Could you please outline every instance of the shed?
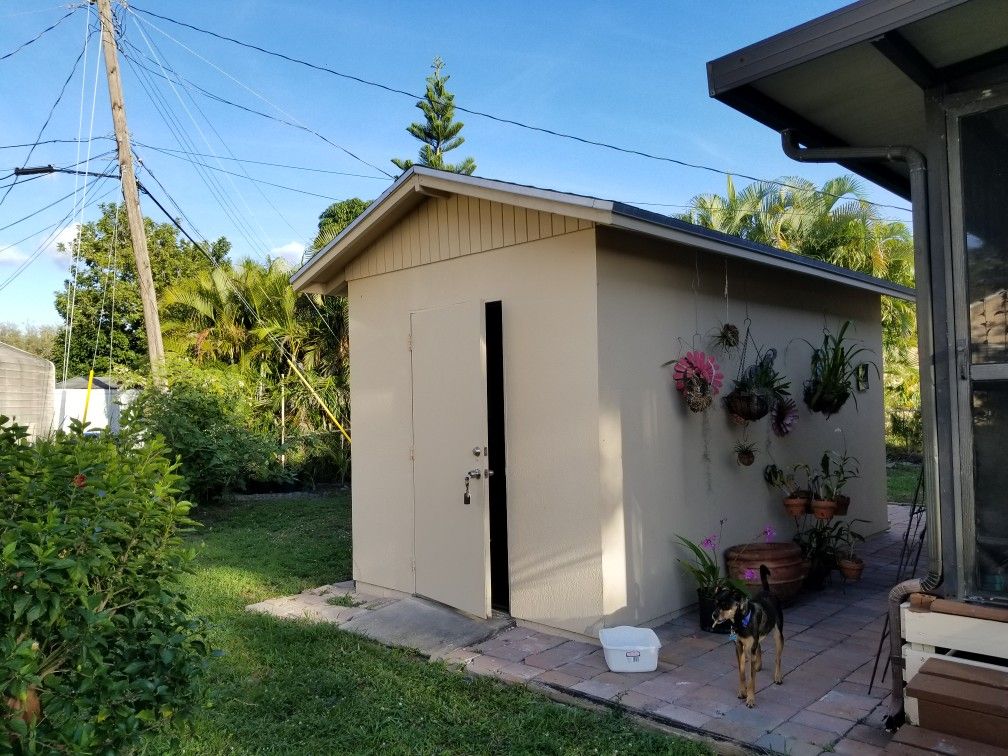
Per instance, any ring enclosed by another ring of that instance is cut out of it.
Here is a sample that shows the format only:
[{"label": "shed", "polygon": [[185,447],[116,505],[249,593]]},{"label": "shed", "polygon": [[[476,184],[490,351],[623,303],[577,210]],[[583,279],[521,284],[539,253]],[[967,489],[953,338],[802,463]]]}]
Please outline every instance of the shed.
[{"label": "shed", "polygon": [[0,343],[0,415],[6,416],[27,427],[30,437],[47,434],[53,428],[55,368],[52,362],[7,344]]},{"label": "shed", "polygon": [[[727,318],[741,327],[748,318],[759,346],[778,349],[778,366],[797,388],[808,374],[811,345],[847,320],[881,361],[880,296],[912,297],[912,291],[866,276],[732,237],[617,202],[413,167],[291,278],[297,291],[347,295],[349,301],[352,420],[353,572],[362,590],[426,596],[479,617],[507,610],[519,623],[588,636],[613,623],[656,623],[696,603],[695,587],[676,563],[675,532],[698,540],[724,525],[723,543],[754,541],[768,522],[787,540],[794,526],[761,478],[764,463],[816,462],[824,450],[847,447],[862,460],[862,476],[851,487],[852,515],[869,520],[868,533],[886,528],[882,391],[873,374],[868,388],[829,420],[803,412],[795,432],[779,440],[763,422],[741,430],[717,403],[700,415],[685,410],[665,362],[694,347],[711,351],[711,336]],[[759,446],[757,465],[741,467],[731,451],[744,432]],[[718,355],[727,378],[737,374],[737,355]]]}]

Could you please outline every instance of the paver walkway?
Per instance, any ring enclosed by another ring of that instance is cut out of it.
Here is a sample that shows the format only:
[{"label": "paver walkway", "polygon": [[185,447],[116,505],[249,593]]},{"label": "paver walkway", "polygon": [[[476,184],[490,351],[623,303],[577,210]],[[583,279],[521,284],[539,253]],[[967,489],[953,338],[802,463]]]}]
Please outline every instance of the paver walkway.
[{"label": "paver walkway", "polygon": [[894,582],[909,507],[889,506],[891,528],[858,549],[867,566],[861,582],[845,584],[836,572],[832,583],[820,592],[804,593],[785,613],[784,684],[775,687],[769,667],[758,675],[757,707],[749,710],[737,697],[738,676],[734,653],[727,636],[701,632],[692,613],[654,629],[662,642],[659,670],[651,673],[613,673],[608,671],[600,647],[515,626],[480,644],[449,653],[447,659],[464,665],[470,672],[493,676],[508,682],[533,682],[598,701],[614,703],[648,717],[709,732],[746,744],[789,754],[817,754],[822,753],[881,754],[890,740],[881,723],[887,711],[888,678],[867,689],[887,608],[887,594]]}]

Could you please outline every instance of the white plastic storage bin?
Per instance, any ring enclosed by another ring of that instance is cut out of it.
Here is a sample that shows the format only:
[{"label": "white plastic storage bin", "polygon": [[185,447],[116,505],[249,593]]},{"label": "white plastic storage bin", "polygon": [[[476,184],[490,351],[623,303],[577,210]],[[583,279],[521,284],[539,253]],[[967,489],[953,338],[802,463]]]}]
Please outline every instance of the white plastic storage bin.
[{"label": "white plastic storage bin", "polygon": [[656,670],[661,643],[652,629],[627,626],[601,629],[598,635],[603,647],[606,663],[612,672],[648,672]]}]

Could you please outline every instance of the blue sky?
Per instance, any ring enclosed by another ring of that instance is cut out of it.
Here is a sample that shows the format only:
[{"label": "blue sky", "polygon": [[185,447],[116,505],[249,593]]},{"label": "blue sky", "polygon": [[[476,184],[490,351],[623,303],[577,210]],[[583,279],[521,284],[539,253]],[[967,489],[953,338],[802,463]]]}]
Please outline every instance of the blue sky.
[{"label": "blue sky", "polygon": [[[758,177],[804,175],[818,182],[842,172],[837,166],[799,166],[782,155],[777,135],[707,96],[705,61],[844,5],[826,0],[764,0],[760,2],[634,2],[464,3],[435,6],[426,1],[336,5],[328,2],[142,2],[138,7],[418,94],[435,54],[444,58],[457,104],[535,125]],[[279,255],[295,258],[314,235],[318,214],[334,199],[377,196],[390,180],[311,133],[238,110],[134,69],[131,61],[122,61],[127,113],[137,152],[203,238],[229,237],[234,257]],[[271,58],[136,12],[124,15],[126,37],[136,61],[143,53],[214,94],[308,128],[392,174],[391,157],[414,157],[418,144],[404,130],[419,115],[413,100]],[[474,156],[478,175],[637,203],[659,212],[677,212],[695,193],[724,191],[724,176],[613,152],[461,114],[467,143],[451,156]],[[96,205],[74,216],[72,197],[0,232],[0,286],[34,253],[37,258],[0,292],[0,322],[59,322],[51,301],[70,264],[57,250],[55,240],[73,237],[71,218],[94,220]],[[82,8],[34,44],[0,63],[0,146],[32,142],[84,45],[85,20]],[[93,37],[42,138],[75,140],[92,133],[91,156],[111,151],[111,122],[103,67],[95,90],[98,38]],[[65,15],[65,6],[0,0],[0,56],[10,51]],[[0,208],[0,229],[75,191],[84,179],[57,174],[14,187]],[[39,145],[28,164],[69,165],[88,154],[88,143]],[[160,150],[180,150],[179,139],[190,139],[187,151],[315,169],[300,170],[204,157],[195,158],[217,169],[201,168]],[[0,177],[26,161],[28,148],[0,149]],[[92,187],[108,201],[121,199],[115,182],[105,181]],[[310,193],[299,193],[225,174],[221,168]],[[902,200],[869,185],[873,200],[906,207]],[[143,213],[161,222],[165,217],[143,196]],[[885,215],[907,220],[910,214],[886,209]],[[154,188],[157,184],[141,169],[139,179]],[[99,172],[109,163],[104,159],[90,163]]]}]

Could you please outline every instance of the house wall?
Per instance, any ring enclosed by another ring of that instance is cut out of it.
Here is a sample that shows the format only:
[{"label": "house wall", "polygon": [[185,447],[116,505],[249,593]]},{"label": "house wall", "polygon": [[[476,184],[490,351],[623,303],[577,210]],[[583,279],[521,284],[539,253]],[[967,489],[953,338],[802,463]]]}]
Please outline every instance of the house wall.
[{"label": "house wall", "polygon": [[[690,414],[674,389],[670,368],[660,365],[692,347],[694,331],[700,331],[696,347],[715,353],[726,377],[722,395],[730,390],[739,362],[713,349],[710,337],[725,319],[725,259],[605,229],[598,229],[599,422],[605,624],[646,623],[696,602],[695,583],[675,561],[686,556],[673,540],[676,532],[696,541],[719,530],[719,520],[724,519],[723,546],[757,540],[764,525],[772,524],[780,541],[794,535],[794,521],[783,512],[779,494],[765,486],[761,470],[771,460],[783,467],[802,461],[815,466],[825,449],[847,449],[861,460],[862,477],[847,486],[852,500],[850,516],[871,520],[860,528],[866,535],[886,528],[885,461],[881,380],[871,371],[870,388],[829,419],[809,412],[800,398],[802,382],[809,376],[810,343],[821,344],[824,322],[834,331],[848,318],[856,322],[852,332],[870,348],[881,370],[880,295],[733,260],[728,262],[728,319],[742,329],[748,312],[757,343],[778,349],[777,367],[789,378],[801,412],[796,429],[784,439],[774,436],[766,419],[750,425],[749,434],[758,444],[757,462],[749,468],[738,465],[731,450],[743,431],[730,423],[718,400],[705,414]],[[698,274],[695,297],[691,288]]]},{"label": "house wall", "polygon": [[[353,574],[358,581],[408,593],[415,591],[412,564],[414,531],[411,444],[410,312],[466,301],[502,301],[506,408],[508,519],[511,608],[514,617],[579,633],[595,633],[602,615],[600,522],[599,518],[597,338],[594,232],[550,214],[550,238],[528,241],[528,216],[513,209],[479,217],[447,213],[458,201],[431,199],[408,216],[392,231],[402,236],[372,250],[372,263],[363,258],[348,280],[353,428]],[[490,250],[431,260],[429,250],[439,245],[448,231],[458,240],[460,228],[466,228],[465,239],[487,239]],[[398,249],[411,265],[378,275],[379,249]],[[409,239],[427,238],[428,257],[415,257]],[[511,218],[511,231],[496,236],[497,219]],[[520,237],[516,217],[520,215],[527,223]],[[446,555],[445,569],[453,568]]]},{"label": "house wall", "polygon": [[9,345],[0,344],[0,414],[11,418],[19,424],[27,426],[30,438],[49,433],[53,425],[55,368],[52,362],[42,359]]}]

